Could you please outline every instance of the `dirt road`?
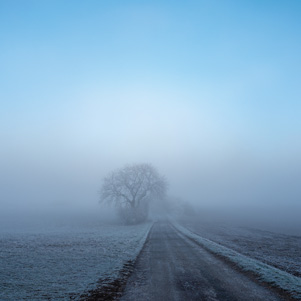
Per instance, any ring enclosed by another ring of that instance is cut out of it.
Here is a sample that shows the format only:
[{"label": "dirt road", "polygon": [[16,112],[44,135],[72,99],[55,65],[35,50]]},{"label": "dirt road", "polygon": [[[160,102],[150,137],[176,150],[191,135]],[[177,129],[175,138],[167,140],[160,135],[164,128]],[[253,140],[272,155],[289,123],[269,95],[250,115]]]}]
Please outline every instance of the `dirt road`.
[{"label": "dirt road", "polygon": [[280,297],[277,293],[253,281],[246,276],[237,271],[184,236],[176,230],[167,222],[157,222],[153,227],[146,243],[137,261],[134,272],[129,279],[123,296],[120,300],[154,300],[158,301],[177,300],[220,300],[224,301],[229,300],[262,300],[266,301],[271,300],[287,300],[283,297]]}]

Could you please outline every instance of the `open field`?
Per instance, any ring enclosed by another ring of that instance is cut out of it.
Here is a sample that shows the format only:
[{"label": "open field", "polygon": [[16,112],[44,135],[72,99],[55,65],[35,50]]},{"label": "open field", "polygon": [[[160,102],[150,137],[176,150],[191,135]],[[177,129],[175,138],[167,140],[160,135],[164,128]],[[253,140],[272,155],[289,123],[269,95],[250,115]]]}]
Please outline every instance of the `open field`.
[{"label": "open field", "polygon": [[242,254],[278,268],[286,272],[299,277],[301,276],[301,237],[296,235],[291,235],[252,228],[234,226],[224,223],[210,223],[195,219],[188,221],[182,221],[181,224],[193,232],[203,237],[234,250]]},{"label": "open field", "polygon": [[135,259],[142,247],[151,226],[151,223],[134,226],[109,225],[78,227],[61,227],[32,231],[22,230],[11,232],[0,232],[0,300],[35,300],[67,298],[81,294],[95,287],[99,278],[109,278],[113,280],[117,277],[119,272],[127,261]]}]

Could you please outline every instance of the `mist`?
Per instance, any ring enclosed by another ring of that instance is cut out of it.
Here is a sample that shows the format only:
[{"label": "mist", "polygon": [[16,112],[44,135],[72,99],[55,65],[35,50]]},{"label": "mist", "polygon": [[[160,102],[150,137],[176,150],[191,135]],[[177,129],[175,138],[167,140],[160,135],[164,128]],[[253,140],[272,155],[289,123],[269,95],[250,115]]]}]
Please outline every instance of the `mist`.
[{"label": "mist", "polygon": [[[19,16],[16,26],[0,32],[5,45],[1,49],[2,57],[0,131],[1,142],[0,157],[0,199],[2,220],[19,220],[23,217],[56,216],[86,214],[104,219],[108,212],[99,205],[99,191],[103,177],[116,168],[135,163],[152,163],[169,181],[169,193],[204,212],[208,210],[263,220],[284,224],[300,220],[301,140],[299,72],[298,54],[300,39],[294,34],[299,25],[293,6],[289,7],[290,17],[284,14],[282,22],[278,22],[277,14],[284,10],[279,3],[268,12],[269,20],[247,7],[236,6],[234,10],[222,3],[218,9],[205,1],[199,4],[192,1],[184,10],[179,3],[172,6],[165,4],[140,5],[133,3],[128,7],[121,5],[102,5],[92,1],[91,7],[86,9],[78,23],[74,22],[82,6],[76,2],[71,13],[66,15],[69,5],[31,3],[32,7],[15,7],[2,3],[4,14]],[[279,29],[277,36],[265,41],[259,31],[269,34],[273,32],[273,26]],[[60,6],[61,14],[56,15],[57,25],[51,26],[56,5]],[[201,9],[208,12],[216,23],[210,30],[204,30],[213,24]],[[290,47],[288,51],[276,47],[285,40]],[[243,29],[239,29],[240,16],[244,15]],[[193,7],[203,15],[203,19],[193,12]],[[180,29],[181,20],[191,20]],[[257,26],[250,28],[256,14]],[[26,30],[25,38],[21,39],[23,25]],[[4,29],[8,17],[1,20]],[[44,21],[40,23],[39,15],[45,16]],[[93,6],[99,15],[91,13]],[[95,33],[100,39],[92,40]],[[228,18],[233,18],[233,22],[227,22]],[[273,56],[267,56],[272,49]]]},{"label": "mist", "polygon": [[76,0],[0,0],[0,300],[259,300],[301,300],[301,71],[301,1],[173,0],[82,1]]},{"label": "mist", "polygon": [[99,202],[99,191],[102,180],[110,171],[128,164],[145,162],[153,164],[169,181],[169,193],[199,208],[236,213],[233,215],[250,215],[250,210],[256,218],[285,222],[299,219],[301,189],[300,185],[300,140],[290,139],[291,132],[289,128],[277,140],[264,132],[269,125],[263,125],[263,132],[254,129],[255,119],[240,123],[231,117],[227,111],[222,114],[216,107],[205,100],[194,102],[185,101],[189,96],[184,94],[179,96],[145,88],[142,92],[137,88],[129,92],[123,92],[113,97],[109,94],[94,96],[87,95],[71,104],[66,110],[58,104],[51,109],[61,111],[58,116],[41,105],[36,108],[37,112],[22,112],[22,122],[18,121],[20,116],[15,116],[15,108],[10,108],[10,119],[6,123],[16,123],[6,131],[6,141],[1,150],[1,216],[39,215],[44,214],[55,215],[99,212],[99,219],[103,218]]}]

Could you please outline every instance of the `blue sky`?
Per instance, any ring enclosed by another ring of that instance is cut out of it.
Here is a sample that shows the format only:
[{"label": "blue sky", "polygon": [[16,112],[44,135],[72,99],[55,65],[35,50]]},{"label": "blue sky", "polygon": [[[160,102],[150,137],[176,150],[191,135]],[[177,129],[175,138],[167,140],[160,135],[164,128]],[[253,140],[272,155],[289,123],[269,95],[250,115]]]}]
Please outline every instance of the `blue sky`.
[{"label": "blue sky", "polygon": [[[301,47],[301,1],[295,1],[65,1],[8,1],[0,0],[0,136],[2,141],[0,162],[3,168],[0,174],[4,179],[1,199],[5,204],[71,202],[76,198],[78,203],[87,195],[90,203],[94,202],[101,177],[111,169],[130,162],[151,162],[170,178],[176,187],[181,187],[181,174],[190,173],[198,179],[200,170],[215,170],[215,162],[222,162],[230,170],[240,160],[249,166],[254,161],[270,170],[282,167],[288,173],[300,165],[301,137],[301,63],[300,59]],[[186,189],[193,190],[189,184],[174,193],[185,194]],[[16,186],[26,190],[26,198],[16,191]],[[37,193],[34,188],[38,181],[41,190]],[[74,186],[82,186],[80,191],[72,191]],[[48,200],[42,200],[47,190]]]}]

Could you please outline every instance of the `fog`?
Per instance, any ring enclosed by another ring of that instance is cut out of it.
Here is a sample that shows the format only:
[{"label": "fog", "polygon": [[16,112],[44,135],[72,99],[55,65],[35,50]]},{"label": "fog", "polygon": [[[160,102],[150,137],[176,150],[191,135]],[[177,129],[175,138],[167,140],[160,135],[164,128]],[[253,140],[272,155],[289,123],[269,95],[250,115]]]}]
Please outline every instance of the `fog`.
[{"label": "fog", "polygon": [[[103,177],[113,170],[134,163],[151,163],[169,182],[169,193],[194,207],[205,215],[224,215],[235,219],[271,222],[279,227],[300,226],[301,198],[301,113],[299,80],[300,76],[300,38],[298,34],[300,22],[294,12],[295,6],[286,7],[287,15],[279,3],[264,15],[256,14],[256,8],[236,6],[234,10],[221,4],[217,9],[205,1],[199,4],[192,2],[185,9],[178,3],[173,5],[156,3],[145,5],[131,2],[130,6],[92,3],[76,23],[81,7],[79,3],[72,4],[71,14],[63,14],[71,8],[56,1],[43,5],[29,1],[31,7],[18,7],[3,4],[3,14],[14,15],[19,21],[7,30],[8,18],[1,20],[1,36],[5,45],[1,47],[0,122],[0,219],[7,224],[22,221],[65,219],[90,219],[103,221],[116,218],[113,210],[99,205],[99,191]],[[207,14],[213,18],[199,20]],[[288,49],[278,48],[284,42]],[[52,17],[56,17],[56,25],[52,25]],[[252,27],[255,16],[258,24]],[[56,8],[61,14],[55,15]]]}]

